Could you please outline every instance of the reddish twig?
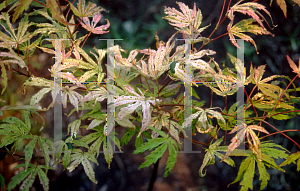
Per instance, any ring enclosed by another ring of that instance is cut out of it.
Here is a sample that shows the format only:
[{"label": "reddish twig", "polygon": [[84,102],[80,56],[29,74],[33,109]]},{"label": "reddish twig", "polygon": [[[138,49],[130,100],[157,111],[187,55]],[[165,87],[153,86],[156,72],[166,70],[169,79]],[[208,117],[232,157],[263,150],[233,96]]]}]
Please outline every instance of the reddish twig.
[{"label": "reddish twig", "polygon": [[300,130],[293,129],[291,130],[285,130],[278,132],[274,132],[276,133],[269,134],[258,139],[263,139],[269,136],[271,136],[277,134],[281,132],[284,133],[282,132],[287,132],[300,131]]},{"label": "reddish twig", "polygon": [[300,149],[300,145],[297,143],[292,139],[290,137],[283,133],[275,127],[269,123],[263,120],[261,121],[267,124],[273,128],[284,136],[288,138],[290,140],[295,144],[296,144],[299,149]]}]

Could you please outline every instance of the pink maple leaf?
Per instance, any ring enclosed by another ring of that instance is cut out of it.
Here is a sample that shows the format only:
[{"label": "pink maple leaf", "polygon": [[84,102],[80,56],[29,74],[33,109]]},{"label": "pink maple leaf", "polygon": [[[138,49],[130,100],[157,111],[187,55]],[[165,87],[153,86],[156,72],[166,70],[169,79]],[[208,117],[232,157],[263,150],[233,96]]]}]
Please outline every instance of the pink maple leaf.
[{"label": "pink maple leaf", "polygon": [[110,24],[108,20],[106,19],[107,20],[107,24],[106,25],[102,25],[98,27],[96,27],[97,23],[101,20],[102,16],[102,14],[98,14],[94,16],[92,21],[90,24],[90,21],[88,17],[84,17],[83,20],[84,21],[79,23],[82,25],[83,29],[84,28],[92,33],[97,34],[104,34],[110,32],[108,31],[104,31],[107,30],[110,26]]}]

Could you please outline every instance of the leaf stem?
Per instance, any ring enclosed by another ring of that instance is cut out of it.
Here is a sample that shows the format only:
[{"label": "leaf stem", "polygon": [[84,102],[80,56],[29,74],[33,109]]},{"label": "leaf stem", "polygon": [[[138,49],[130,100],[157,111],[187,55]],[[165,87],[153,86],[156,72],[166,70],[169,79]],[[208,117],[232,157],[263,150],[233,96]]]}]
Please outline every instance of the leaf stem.
[{"label": "leaf stem", "polygon": [[[251,104],[256,115],[257,118],[258,116],[257,112],[252,102],[245,89],[244,87],[244,91]],[[246,104],[247,104],[246,102],[245,106],[246,108]],[[245,111],[245,108],[244,109]]]},{"label": "leaf stem", "polygon": [[[209,36],[208,39],[210,39],[212,36],[217,30],[220,26],[226,19],[228,16],[227,15],[218,23],[217,23],[216,27]],[[212,41],[212,40],[208,40],[208,42],[201,44],[203,45],[199,48],[197,52],[198,52],[203,49],[203,47]]]},{"label": "leaf stem", "polygon": [[[71,6],[70,6],[68,11],[66,15],[66,19],[67,18],[69,13],[71,9]],[[72,4],[74,5],[75,1],[76,0],[74,0]]]},{"label": "leaf stem", "polygon": [[83,43],[81,47],[82,48],[89,37],[91,33],[92,32],[90,32]]},{"label": "leaf stem", "polygon": [[[254,90],[257,86],[258,85],[255,85],[252,90],[250,94],[249,95],[249,100]],[[245,104],[246,106],[248,102],[248,99]]]},{"label": "leaf stem", "polygon": [[170,78],[169,80],[163,87],[158,90],[158,94],[172,81]]},{"label": "leaf stem", "polygon": [[298,76],[297,74],[293,79],[288,85],[278,100],[272,112],[274,112],[281,99],[286,92],[289,87]]},{"label": "leaf stem", "polygon": [[32,0],[34,1],[46,7],[46,4],[43,3],[37,0]]},{"label": "leaf stem", "polygon": [[31,69],[38,78],[39,76],[38,75],[30,63],[29,58],[29,51],[27,51],[27,60],[29,68],[31,68]]}]

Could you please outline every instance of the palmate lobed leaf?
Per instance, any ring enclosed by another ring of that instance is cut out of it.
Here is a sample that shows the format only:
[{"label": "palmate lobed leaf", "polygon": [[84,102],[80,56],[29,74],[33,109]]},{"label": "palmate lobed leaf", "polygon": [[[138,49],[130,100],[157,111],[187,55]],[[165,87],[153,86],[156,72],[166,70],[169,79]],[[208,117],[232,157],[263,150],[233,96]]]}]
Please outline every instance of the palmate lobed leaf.
[{"label": "palmate lobed leaf", "polygon": [[228,18],[232,21],[234,20],[234,16],[233,13],[235,12],[239,12],[246,15],[246,14],[252,17],[255,21],[259,23],[259,24],[262,28],[266,28],[263,25],[261,20],[259,16],[257,15],[263,16],[256,10],[262,10],[271,18],[272,18],[270,14],[266,9],[265,6],[262,5],[258,3],[252,2],[245,3],[243,4],[239,4],[245,0],[241,0],[233,6],[232,6],[228,12]]},{"label": "palmate lobed leaf", "polygon": [[106,10],[99,6],[98,7],[95,3],[89,2],[88,3],[87,7],[86,5],[86,1],[84,0],[79,0],[77,4],[77,8],[70,2],[69,1],[70,7],[75,15],[81,18],[84,17],[92,17],[104,10]]},{"label": "palmate lobed leaf", "polygon": [[214,142],[214,143],[210,145],[208,149],[204,150],[206,151],[206,153],[204,157],[202,164],[199,170],[199,174],[202,178],[203,177],[206,175],[206,170],[205,173],[202,172],[205,166],[216,163],[215,162],[215,156],[216,156],[220,159],[228,164],[228,165],[235,166],[235,165],[234,161],[230,158],[225,158],[227,159],[222,160],[224,156],[218,152],[222,151],[220,152],[225,152],[226,150],[226,148],[223,148],[219,146],[223,140],[223,137]]},{"label": "palmate lobed leaf", "polygon": [[176,2],[180,8],[182,12],[180,12],[174,8],[166,7],[165,6],[164,13],[169,16],[163,17],[163,18],[169,21],[169,24],[177,27],[181,28],[185,27],[189,25],[193,22],[196,17],[196,4],[194,4],[194,6],[193,10],[190,10],[188,6],[181,2]]},{"label": "palmate lobed leaf", "polygon": [[34,23],[29,23],[28,18],[28,14],[25,14],[25,15],[21,20],[17,29],[17,33],[15,33],[15,29],[10,22],[10,16],[6,13],[2,13],[2,18],[7,22],[5,23],[0,22],[1,25],[9,35],[9,36],[2,32],[0,32],[0,40],[4,42],[2,42],[0,43],[0,47],[3,47],[10,50],[11,54],[14,51],[10,48],[17,48],[18,45],[20,45],[29,40],[36,34],[34,33],[30,33],[29,34],[28,29]]},{"label": "palmate lobed leaf", "polygon": [[95,172],[94,172],[90,162],[91,161],[97,164],[99,164],[98,163],[95,157],[90,153],[86,152],[82,152],[82,150],[78,149],[74,149],[71,156],[71,161],[73,161],[68,167],[67,169],[71,172],[81,163],[83,165],[84,169],[84,170],[86,174],[92,182],[98,183],[97,182],[95,178]]},{"label": "palmate lobed leaf", "polygon": [[[44,191],[48,191],[49,189],[49,180],[46,173],[41,169],[46,167],[43,165],[36,166],[32,164],[29,164],[29,167],[27,171],[21,171],[16,175],[14,176],[8,185],[7,190],[8,191],[12,190],[15,187],[22,182],[21,187],[20,185],[20,190],[25,190],[29,191],[29,190],[33,183],[37,174],[38,174],[40,181],[44,189]],[[17,168],[24,167],[25,165],[26,164],[22,164],[18,166],[14,168]]]},{"label": "palmate lobed leaf", "polygon": [[265,165],[266,166],[282,171],[285,171],[276,164],[274,159],[283,158],[287,158],[288,155],[285,153],[287,150],[281,146],[271,142],[262,142],[261,147],[261,153],[262,151],[261,157],[262,155],[261,160],[257,157],[257,155],[251,152],[245,152],[245,150],[238,150],[238,151],[231,154],[233,156],[247,156],[247,158],[243,160],[240,166],[238,174],[236,178],[231,184],[241,181],[240,185],[242,185],[241,190],[248,190],[248,188],[253,189],[253,184],[252,186],[255,169],[255,163],[257,164],[259,172],[259,180],[261,180],[261,185],[260,190],[262,190],[266,187],[269,180],[270,180],[270,175],[267,173]]},{"label": "palmate lobed leaf", "polygon": [[295,152],[297,153],[294,153],[286,158],[287,159],[278,166],[280,167],[285,166],[291,164],[289,163],[294,163],[297,161],[295,160],[299,160],[297,162],[297,171],[300,171],[300,152]]},{"label": "palmate lobed leaf", "polygon": [[[257,136],[254,132],[253,130],[256,130],[264,133],[269,134],[263,127],[256,125],[248,125],[248,127],[245,123],[244,125],[240,125],[236,126],[231,130],[229,134],[233,134],[233,133],[237,132],[235,136],[231,139],[231,143],[229,144],[228,149],[224,158],[223,159],[223,160],[227,158],[241,143],[245,136],[246,135],[250,149],[254,151],[260,161],[262,158],[262,157],[260,145],[260,141]],[[252,138],[252,143],[251,141]],[[251,140],[250,138],[251,136]]]},{"label": "palmate lobed leaf", "polygon": [[256,21],[253,19],[245,19],[243,20],[242,20],[233,26],[232,25],[233,23],[231,22],[228,26],[227,28],[229,37],[230,37],[232,44],[238,48],[239,48],[234,36],[236,36],[246,41],[252,43],[255,47],[257,53],[257,47],[253,39],[248,35],[244,34],[245,32],[249,32],[256,35],[260,34],[260,35],[264,34],[268,35],[266,34],[273,35],[264,28],[258,25],[252,24],[252,23]]},{"label": "palmate lobed leaf", "polygon": [[[169,175],[171,170],[174,168],[176,161],[177,154],[176,150],[178,149],[176,141],[170,137],[166,137],[166,136],[167,135],[160,131],[160,134],[164,134],[164,137],[162,137],[150,139],[134,151],[134,154],[141,153],[145,152],[146,150],[150,150],[154,149],[151,153],[145,157],[146,161],[139,166],[139,169],[150,166],[150,165],[155,163],[160,159],[167,149],[167,147],[169,151],[169,155],[166,168],[165,170],[164,177],[168,176]],[[159,131],[157,129],[151,128],[152,130],[157,131]]]},{"label": "palmate lobed leaf", "polygon": [[132,94],[136,95],[134,96],[119,96],[114,102],[116,107],[130,103],[131,104],[126,107],[121,108],[118,116],[118,120],[122,120],[125,116],[130,114],[134,112],[139,106],[142,106],[143,119],[142,120],[142,127],[140,132],[139,137],[141,133],[146,130],[148,126],[151,122],[151,113],[150,102],[152,105],[156,105],[156,101],[157,102],[161,101],[157,99],[153,101],[153,98],[149,98],[147,99],[141,91],[142,90],[138,89],[140,91],[141,95],[140,95],[134,91],[134,90],[131,86],[127,85],[124,85],[125,89]]},{"label": "palmate lobed leaf", "polygon": [[[233,184],[241,180],[242,180],[240,184],[241,186],[242,184],[241,190],[245,190],[247,191],[249,187],[252,191],[253,187],[253,180],[255,169],[255,159],[253,155],[252,155],[243,160],[240,166],[238,174],[235,180],[231,183],[229,184]],[[243,181],[242,179],[243,177]]]}]

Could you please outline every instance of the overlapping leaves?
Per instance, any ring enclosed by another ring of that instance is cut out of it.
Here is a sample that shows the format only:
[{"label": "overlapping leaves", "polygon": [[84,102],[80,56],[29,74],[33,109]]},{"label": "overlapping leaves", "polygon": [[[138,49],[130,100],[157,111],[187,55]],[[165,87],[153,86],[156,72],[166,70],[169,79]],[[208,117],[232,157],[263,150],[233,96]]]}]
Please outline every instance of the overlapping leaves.
[{"label": "overlapping leaves", "polygon": [[161,137],[149,140],[134,151],[134,154],[141,153],[145,152],[146,150],[150,150],[154,149],[151,154],[145,157],[146,161],[142,164],[139,167],[139,169],[150,166],[150,165],[155,163],[160,159],[167,149],[167,147],[169,151],[169,155],[166,168],[165,170],[164,177],[168,176],[173,168],[177,160],[176,158],[177,154],[176,152],[177,148],[177,143],[170,137],[169,137],[163,132],[159,130],[149,127],[151,129],[163,137]]},{"label": "overlapping leaves", "polygon": [[[21,187],[20,185],[20,190],[25,190],[29,191],[29,190],[34,182],[37,174],[42,185],[44,190],[47,191],[49,190],[49,180],[47,176],[47,172],[45,173],[43,169],[45,167],[44,165],[40,165],[36,166],[32,164],[29,164],[29,169],[28,167],[27,171],[21,171],[16,175],[12,178],[12,180],[8,185],[7,190],[9,191],[13,189],[15,187],[22,182]],[[18,168],[26,166],[24,165],[26,164],[21,164],[14,168]]]}]

